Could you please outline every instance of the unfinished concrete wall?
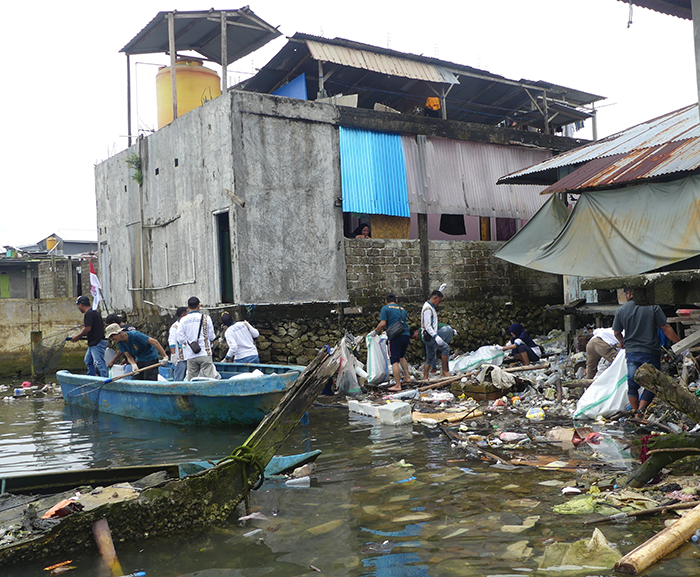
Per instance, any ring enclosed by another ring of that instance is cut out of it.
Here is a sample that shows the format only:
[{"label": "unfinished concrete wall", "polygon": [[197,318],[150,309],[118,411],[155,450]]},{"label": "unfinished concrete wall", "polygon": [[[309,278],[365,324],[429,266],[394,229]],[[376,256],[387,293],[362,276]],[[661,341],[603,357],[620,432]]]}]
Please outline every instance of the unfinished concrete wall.
[{"label": "unfinished concrete wall", "polygon": [[237,264],[239,272],[239,300],[246,303],[275,302],[335,301],[347,299],[342,228],[342,208],[334,205],[340,196],[340,166],[337,128],[333,125],[337,112],[335,107],[291,99],[236,91],[233,95],[233,136],[235,192],[245,200],[245,208],[236,207]]},{"label": "unfinished concrete wall", "polygon": [[[447,283],[446,296],[455,301],[519,301],[534,304],[562,302],[562,282],[560,276],[541,272],[511,264],[492,255],[504,243],[498,242],[429,241],[430,287],[435,290],[443,283]],[[382,301],[387,292],[394,292],[406,302],[421,301],[421,278],[419,240],[359,239],[345,239],[345,246],[350,303],[363,305]]]},{"label": "unfinished concrete wall", "polygon": [[[77,333],[82,326],[83,316],[75,305],[75,298],[42,299],[0,299],[0,318],[4,319],[0,327],[0,378],[18,374],[31,375],[31,363],[30,359],[32,332],[40,331],[38,338],[55,336],[59,339]],[[85,343],[69,343],[65,346],[61,369],[80,365],[85,352]],[[75,358],[80,362],[76,365]]]},{"label": "unfinished concrete wall", "polygon": [[[96,167],[99,237],[110,308],[129,311],[141,309],[143,299],[167,308],[184,304],[189,296],[196,295],[210,307],[222,303],[219,228],[221,215],[227,216],[230,229],[233,300],[238,303],[295,302],[310,300],[338,300],[346,298],[340,208],[333,205],[340,192],[337,133],[332,124],[335,108],[252,93],[230,92],[193,111]],[[133,154],[140,158],[144,184],[139,187],[125,161]],[[243,200],[243,207],[233,201],[235,197]]]}]

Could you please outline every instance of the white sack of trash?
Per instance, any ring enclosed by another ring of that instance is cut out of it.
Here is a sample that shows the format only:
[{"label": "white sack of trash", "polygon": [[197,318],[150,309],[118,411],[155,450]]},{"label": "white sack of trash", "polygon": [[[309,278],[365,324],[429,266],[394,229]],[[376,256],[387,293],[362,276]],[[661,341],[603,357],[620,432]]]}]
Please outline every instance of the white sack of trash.
[{"label": "white sack of trash", "polygon": [[504,353],[501,347],[491,345],[487,345],[481,347],[474,352],[466,356],[457,357],[449,361],[449,368],[450,372],[455,372],[470,371],[476,369],[485,364],[500,366],[503,362],[504,357]]}]

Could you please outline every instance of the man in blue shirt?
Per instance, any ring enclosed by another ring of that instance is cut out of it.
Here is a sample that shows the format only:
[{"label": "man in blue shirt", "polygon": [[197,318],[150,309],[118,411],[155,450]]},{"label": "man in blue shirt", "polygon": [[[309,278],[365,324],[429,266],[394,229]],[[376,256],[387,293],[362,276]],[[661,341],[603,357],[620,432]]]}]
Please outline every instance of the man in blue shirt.
[{"label": "man in blue shirt", "polygon": [[[163,365],[168,362],[167,356],[164,349],[158,341],[138,331],[126,331],[116,323],[108,326],[105,332],[107,339],[111,342],[117,342],[119,350],[124,353],[133,371],[158,363],[159,354]],[[158,367],[154,367],[136,374],[134,379],[154,381],[158,381]]]},{"label": "man in blue shirt", "polygon": [[[392,391],[402,391],[402,383],[410,384],[410,374],[405,356],[410,340],[410,331],[406,321],[407,313],[402,307],[398,305],[396,296],[391,292],[385,299],[386,304],[381,310],[379,323],[374,331],[374,335],[381,332],[386,328],[389,339],[390,361],[392,365],[392,372],[396,384],[387,390]],[[401,380],[401,367],[404,373],[404,381]]]}]

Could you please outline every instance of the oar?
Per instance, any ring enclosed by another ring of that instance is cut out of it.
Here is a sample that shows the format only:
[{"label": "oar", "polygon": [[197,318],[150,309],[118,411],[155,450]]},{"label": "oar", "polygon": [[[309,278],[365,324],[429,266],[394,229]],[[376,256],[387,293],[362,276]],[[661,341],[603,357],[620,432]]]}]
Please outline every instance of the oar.
[{"label": "oar", "polygon": [[90,386],[94,386],[92,390],[86,393],[80,393],[77,395],[74,394],[70,396],[83,396],[91,393],[95,391],[95,390],[99,390],[105,385],[121,379],[127,377],[135,375],[153,368],[161,366],[161,362],[132,371],[116,377],[109,378],[102,382],[97,382],[88,383],[81,385],[74,390],[85,388]]}]

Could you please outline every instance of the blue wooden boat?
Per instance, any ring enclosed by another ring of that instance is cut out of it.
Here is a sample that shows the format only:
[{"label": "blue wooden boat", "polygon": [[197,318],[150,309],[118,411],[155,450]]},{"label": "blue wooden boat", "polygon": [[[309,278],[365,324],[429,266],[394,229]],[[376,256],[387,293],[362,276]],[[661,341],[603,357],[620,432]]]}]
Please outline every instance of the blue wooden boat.
[{"label": "blue wooden boat", "polygon": [[[304,367],[260,364],[214,363],[222,379],[216,380],[173,381],[169,380],[152,381],[132,380],[128,377],[112,382],[105,378],[74,374],[64,370],[58,372],[57,377],[65,402],[70,405],[132,418],[189,425],[256,425],[277,406],[285,392],[301,373]],[[159,371],[166,378],[172,378],[172,366],[164,366]],[[263,376],[240,378],[242,374],[251,373],[256,369],[262,372]]]}]

